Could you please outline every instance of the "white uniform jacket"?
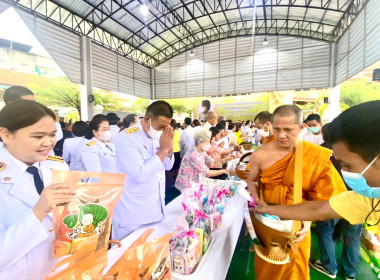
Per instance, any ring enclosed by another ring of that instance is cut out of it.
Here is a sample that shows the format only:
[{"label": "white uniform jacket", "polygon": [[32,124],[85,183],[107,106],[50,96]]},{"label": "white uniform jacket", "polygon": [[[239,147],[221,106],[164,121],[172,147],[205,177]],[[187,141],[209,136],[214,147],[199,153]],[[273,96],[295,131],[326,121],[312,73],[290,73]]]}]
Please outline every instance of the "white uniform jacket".
[{"label": "white uniform jacket", "polygon": [[63,153],[62,157],[66,163],[70,163],[70,167],[69,165],[70,170],[75,171],[86,171],[81,158],[82,153],[81,151],[88,140],[86,138],[82,137],[75,137],[73,138],[69,138],[65,139],[63,146]]},{"label": "white uniform jacket", "polygon": [[120,131],[120,127],[116,125],[110,125],[109,129],[110,129],[112,136],[111,138],[112,142],[116,142],[115,141],[117,135]]},{"label": "white uniform jacket", "polygon": [[[54,258],[52,251],[52,242],[54,238],[53,232],[48,232],[52,225],[52,219],[51,214],[47,215],[41,222],[37,219],[32,210],[39,198],[36,188],[34,184],[33,176],[26,171],[27,166],[21,162],[9,155],[2,144],[0,147],[0,163],[1,161],[0,181],[0,279],[9,280],[42,280],[50,271],[59,260]],[[39,163],[33,164],[38,168],[45,187],[50,185],[52,176],[51,169],[69,170],[67,164],[57,157],[52,157],[52,159]]]},{"label": "white uniform jacket", "polygon": [[122,196],[114,210],[113,220],[117,226],[142,225],[159,221],[164,218],[165,176],[165,170],[170,170],[174,163],[174,156],[168,157],[163,162],[156,154],[159,149],[159,140],[155,140],[147,136],[143,129],[140,121],[136,126],[124,130],[120,132],[116,139],[116,152],[118,172],[127,174]]},{"label": "white uniform jacket", "polygon": [[104,143],[100,141],[95,138],[93,138],[84,145],[82,151],[82,162],[84,166],[86,171],[93,172],[103,172],[116,173],[116,166],[115,147],[113,143],[111,142]]}]

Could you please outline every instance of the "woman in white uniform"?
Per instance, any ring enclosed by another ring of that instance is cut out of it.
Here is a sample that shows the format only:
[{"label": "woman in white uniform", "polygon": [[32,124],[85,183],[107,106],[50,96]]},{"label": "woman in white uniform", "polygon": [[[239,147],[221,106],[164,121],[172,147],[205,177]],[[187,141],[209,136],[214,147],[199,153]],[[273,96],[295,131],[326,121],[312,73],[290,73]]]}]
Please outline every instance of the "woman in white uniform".
[{"label": "woman in white uniform", "polygon": [[88,127],[85,121],[79,121],[74,123],[72,127],[72,131],[75,136],[74,138],[69,138],[65,139],[63,146],[63,153],[62,157],[66,163],[70,164],[69,169],[75,171],[85,171],[82,161],[81,156],[81,150],[86,142],[89,142],[84,136],[86,131]]},{"label": "woman in white uniform", "polygon": [[109,123],[106,116],[100,114],[95,116],[94,116],[90,123],[89,123],[87,139],[91,140],[86,144],[84,146],[81,153],[82,161],[86,171],[95,172],[105,172],[116,173],[116,163],[115,148],[114,144],[110,141],[112,135],[109,129]]},{"label": "woman in white uniform", "polygon": [[0,112],[0,136],[3,142],[0,147],[0,279],[16,280],[39,280],[44,278],[59,260],[54,258],[52,251],[53,232],[48,232],[52,225],[51,211],[59,204],[71,201],[75,193],[70,187],[59,184],[50,185],[52,174],[51,169],[69,170],[67,164],[59,157],[49,155],[56,142],[55,115],[51,110],[36,102],[24,100],[16,100],[5,106]]}]

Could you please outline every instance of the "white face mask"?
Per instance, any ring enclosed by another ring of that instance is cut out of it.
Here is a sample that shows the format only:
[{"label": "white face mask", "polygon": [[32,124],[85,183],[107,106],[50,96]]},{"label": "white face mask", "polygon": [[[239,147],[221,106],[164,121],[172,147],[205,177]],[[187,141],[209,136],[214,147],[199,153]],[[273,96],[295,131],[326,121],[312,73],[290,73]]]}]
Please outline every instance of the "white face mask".
[{"label": "white face mask", "polygon": [[149,119],[150,123],[150,127],[148,133],[149,136],[153,139],[160,139],[161,135],[162,135],[163,131],[158,131],[153,128],[151,122],[151,118]]},{"label": "white face mask", "polygon": [[209,144],[202,144],[201,147],[203,151],[208,151],[211,147],[211,145]]},{"label": "white face mask", "polygon": [[111,131],[107,130],[109,131],[101,132],[99,132],[100,136],[100,138],[102,141],[106,141],[106,142],[111,140],[112,135]]},{"label": "white face mask", "polygon": [[269,131],[265,132],[264,129],[259,129],[258,131],[259,135],[265,138],[269,136]]}]

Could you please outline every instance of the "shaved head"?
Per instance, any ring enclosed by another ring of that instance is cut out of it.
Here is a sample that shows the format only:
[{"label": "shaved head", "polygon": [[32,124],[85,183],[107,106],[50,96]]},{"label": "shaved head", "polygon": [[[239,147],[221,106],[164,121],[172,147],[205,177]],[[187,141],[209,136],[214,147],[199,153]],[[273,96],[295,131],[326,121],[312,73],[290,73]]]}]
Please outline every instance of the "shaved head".
[{"label": "shaved head", "polygon": [[215,125],[217,122],[217,114],[215,112],[209,111],[206,116],[206,120],[212,125]]},{"label": "shaved head", "polygon": [[283,105],[275,109],[272,116],[272,124],[276,116],[281,117],[285,117],[294,116],[294,120],[295,124],[298,124],[301,128],[301,126],[303,122],[303,116],[302,112],[299,107],[298,107],[294,105]]}]

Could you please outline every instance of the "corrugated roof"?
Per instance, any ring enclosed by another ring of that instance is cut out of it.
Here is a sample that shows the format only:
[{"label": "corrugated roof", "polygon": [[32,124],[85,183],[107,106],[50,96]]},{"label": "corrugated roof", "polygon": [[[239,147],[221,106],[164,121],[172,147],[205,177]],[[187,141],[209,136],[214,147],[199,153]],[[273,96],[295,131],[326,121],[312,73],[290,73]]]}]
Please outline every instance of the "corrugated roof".
[{"label": "corrugated roof", "polygon": [[[312,38],[325,41],[336,41],[361,9],[366,0],[223,0],[84,0],[80,1],[66,0],[8,0],[30,11],[41,15],[77,32],[90,36],[96,40],[101,40],[102,36],[94,33],[105,32],[119,40],[121,44],[128,44],[134,49],[126,54],[148,66],[155,66],[180,53],[199,45],[226,38],[237,36],[262,35],[287,35]],[[117,51],[124,49],[120,47]],[[85,23],[86,27],[81,26]]]}]

